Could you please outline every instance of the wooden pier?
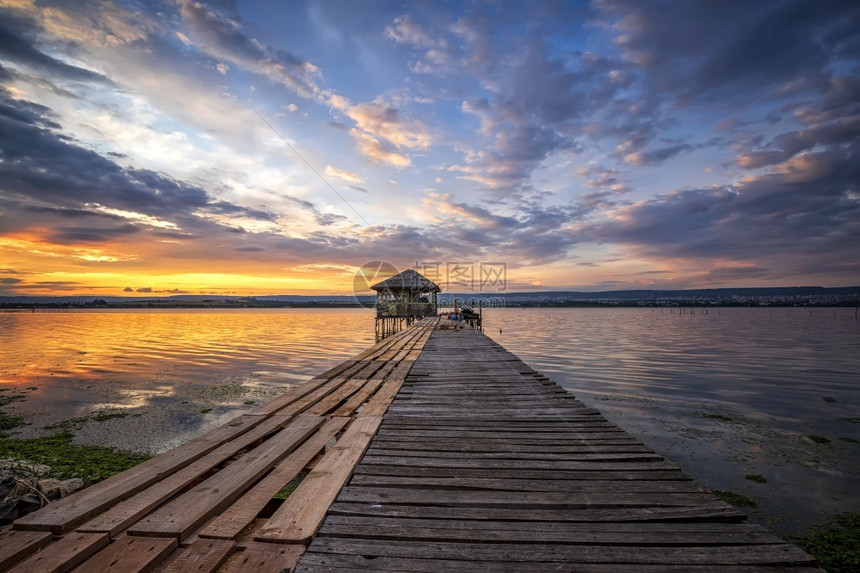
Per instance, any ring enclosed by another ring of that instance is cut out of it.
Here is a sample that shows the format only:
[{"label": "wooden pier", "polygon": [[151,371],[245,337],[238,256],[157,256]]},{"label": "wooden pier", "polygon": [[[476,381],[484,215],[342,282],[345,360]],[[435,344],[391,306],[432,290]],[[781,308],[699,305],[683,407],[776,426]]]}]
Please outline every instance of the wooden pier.
[{"label": "wooden pier", "polygon": [[[461,571],[817,571],[813,558],[756,525],[746,524],[744,515],[705,491],[677,468],[479,332],[468,330],[438,330],[436,317],[427,318],[226,425],[16,521],[12,530],[0,534],[0,571],[228,571],[330,571],[334,570]],[[299,475],[304,479],[281,504],[272,497]]]}]

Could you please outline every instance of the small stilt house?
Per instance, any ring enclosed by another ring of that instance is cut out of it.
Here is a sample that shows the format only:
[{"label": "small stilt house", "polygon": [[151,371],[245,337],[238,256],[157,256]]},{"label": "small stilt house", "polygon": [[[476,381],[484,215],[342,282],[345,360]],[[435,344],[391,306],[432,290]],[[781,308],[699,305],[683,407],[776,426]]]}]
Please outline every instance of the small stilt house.
[{"label": "small stilt house", "polygon": [[417,319],[437,315],[437,294],[441,291],[440,287],[413,269],[409,269],[369,287],[377,293],[376,311],[377,335],[377,341],[400,330],[404,324],[407,326]]},{"label": "small stilt house", "polygon": [[434,316],[437,312],[437,294],[442,291],[437,285],[413,269],[404,271],[370,287],[377,293],[377,317],[422,318],[428,316]]}]

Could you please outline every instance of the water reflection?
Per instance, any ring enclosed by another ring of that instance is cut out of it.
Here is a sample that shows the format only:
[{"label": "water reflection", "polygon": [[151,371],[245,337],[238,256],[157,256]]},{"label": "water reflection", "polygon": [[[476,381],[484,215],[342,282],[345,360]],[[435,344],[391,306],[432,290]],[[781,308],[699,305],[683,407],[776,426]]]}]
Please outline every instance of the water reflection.
[{"label": "water reflection", "polygon": [[76,312],[33,314],[0,314],[0,380],[6,384],[27,384],[46,377],[101,377],[107,374],[120,374],[127,378],[172,375],[194,375],[216,368],[222,373],[224,368],[235,373],[252,372],[261,377],[298,379],[347,358],[373,342],[373,318],[367,311],[259,310],[206,310]]},{"label": "water reflection", "polygon": [[[175,310],[127,310],[56,313],[0,313],[0,388],[5,395],[23,398],[6,406],[6,412],[22,415],[32,424],[22,429],[22,437],[39,434],[43,426],[70,419],[84,419],[77,427],[79,441],[151,452],[162,451],[246,410],[358,353],[373,344],[373,314],[365,310],[245,309],[238,310],[183,309]],[[98,411],[127,416],[94,423],[90,418]]]},{"label": "water reflection", "polygon": [[[860,352],[860,324],[854,318],[854,309],[711,309],[683,314],[665,309],[495,309],[485,310],[485,331],[525,361],[572,391],[575,395],[674,461],[712,488],[739,492],[761,501],[752,514],[782,532],[806,531],[811,523],[824,521],[840,511],[860,511],[856,490],[860,492]],[[745,478],[747,474],[764,474],[769,482],[760,485]],[[828,443],[815,443],[808,435],[822,436]]]}]

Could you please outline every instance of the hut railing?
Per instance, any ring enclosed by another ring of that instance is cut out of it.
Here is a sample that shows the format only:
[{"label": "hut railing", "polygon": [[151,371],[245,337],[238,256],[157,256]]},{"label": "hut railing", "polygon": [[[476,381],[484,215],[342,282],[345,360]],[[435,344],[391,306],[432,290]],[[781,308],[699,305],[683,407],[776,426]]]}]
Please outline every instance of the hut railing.
[{"label": "hut railing", "polygon": [[436,306],[431,302],[384,302],[377,305],[377,317],[420,317],[435,316],[437,312]]}]

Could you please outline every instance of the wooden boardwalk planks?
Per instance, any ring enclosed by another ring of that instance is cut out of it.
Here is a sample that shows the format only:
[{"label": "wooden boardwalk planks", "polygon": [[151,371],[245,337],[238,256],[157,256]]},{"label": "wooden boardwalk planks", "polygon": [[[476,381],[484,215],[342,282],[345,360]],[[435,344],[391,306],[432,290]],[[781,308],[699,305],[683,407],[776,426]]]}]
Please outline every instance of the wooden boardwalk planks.
[{"label": "wooden boardwalk planks", "polygon": [[699,487],[677,468],[477,331],[440,330],[433,333],[385,415],[383,423],[352,478],[333,503],[322,526],[299,565],[298,571],[375,570],[421,571],[672,570],[814,570],[814,559],[760,527],[744,523],[746,516]]},{"label": "wooden boardwalk planks", "polygon": [[75,569],[79,573],[99,573],[106,572],[129,573],[138,573],[150,571],[162,561],[177,547],[178,543],[176,539],[159,538],[151,538],[124,536]]},{"label": "wooden boardwalk planks", "polygon": [[0,534],[0,571],[4,570],[32,554],[37,552],[41,548],[52,540],[52,534],[48,532],[8,530]]},{"label": "wooden boardwalk planks", "polygon": [[[16,522],[13,530],[0,535],[0,571],[198,571],[386,570],[433,571],[542,571],[553,569],[602,572],[619,571],[814,571],[814,560],[758,526],[744,523],[745,515],[706,492],[677,468],[483,335],[473,331],[435,330],[436,318],[428,318],[220,428]],[[278,506],[273,495],[298,475],[306,476],[289,498]]]},{"label": "wooden boardwalk planks", "polygon": [[236,420],[159,456],[146,461],[126,471],[106,479],[75,494],[57,501],[38,511],[16,520],[14,524],[15,529],[51,531],[55,533],[63,533],[90,517],[179,470],[226,442],[248,431],[263,420],[255,416],[242,416]]},{"label": "wooden boardwalk planks", "polygon": [[109,543],[109,538],[107,534],[93,533],[70,533],[39,552],[20,562],[10,570],[16,573],[50,572],[51,573],[68,571],[94,554]]},{"label": "wooden boardwalk planks", "polygon": [[232,464],[148,516],[129,529],[129,535],[173,537],[184,539],[203,523],[225,508],[282,459],[304,442],[323,422],[322,418],[315,416],[299,416],[289,425],[265,443],[244,456],[239,463]]},{"label": "wooden boardwalk planks", "polygon": [[95,532],[106,532],[114,536],[169,499],[175,494],[241,450],[279,429],[291,419],[273,416],[249,431],[228,442],[179,471],[161,480],[149,488],[107,510],[92,520],[77,528],[78,531]]},{"label": "wooden boardwalk planks", "polygon": [[335,418],[326,423],[314,437],[306,442],[290,456],[282,462],[263,480],[236,502],[224,511],[199,533],[201,537],[228,539],[235,539],[241,531],[251,524],[265,506],[285,484],[291,482],[326,445],[348,422],[349,418]]},{"label": "wooden boardwalk planks", "polygon": [[281,511],[268,527],[286,523],[313,532],[318,528],[329,504],[336,497],[381,422],[380,415],[386,411],[437,321],[432,317],[373,346],[366,351],[244,415],[185,444],[17,521],[13,530],[0,534],[0,570],[65,571],[74,568],[84,571],[192,571],[288,569],[298,561],[306,546],[277,539],[277,543],[248,542],[255,524],[259,528],[275,494],[300,473],[311,471],[306,481],[290,498],[290,507],[303,507],[296,517]]},{"label": "wooden boardwalk planks", "polygon": [[356,419],[329,453],[308,475],[295,491],[275,513],[266,525],[255,535],[255,540],[282,543],[302,543],[310,540],[321,524],[327,510],[338,494],[366,449],[381,422],[381,418],[365,416]]}]

